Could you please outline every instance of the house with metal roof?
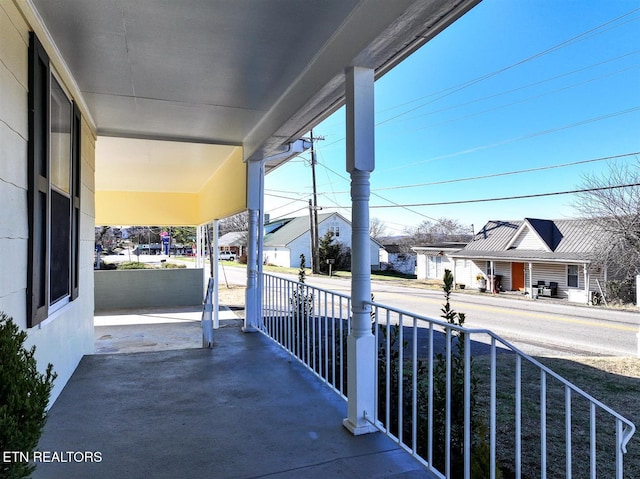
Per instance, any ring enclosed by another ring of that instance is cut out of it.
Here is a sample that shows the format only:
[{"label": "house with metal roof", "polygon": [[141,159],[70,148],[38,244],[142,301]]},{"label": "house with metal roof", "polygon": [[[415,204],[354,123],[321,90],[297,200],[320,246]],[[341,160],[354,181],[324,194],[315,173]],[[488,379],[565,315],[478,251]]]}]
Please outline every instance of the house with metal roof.
[{"label": "house with metal roof", "polygon": [[603,288],[607,275],[607,270],[595,261],[600,247],[606,239],[607,235],[600,225],[588,220],[579,219],[552,220],[532,218],[526,218],[520,221],[489,221],[462,250],[452,253],[456,283],[477,287],[485,283],[489,291],[520,291],[532,298],[545,297],[556,297],[582,303],[590,303],[593,294]]},{"label": "house with metal roof", "polygon": [[[305,255],[307,267],[311,265],[311,253],[310,222],[307,216],[282,219],[265,225],[266,234],[264,238],[263,255],[263,263],[286,267],[298,267],[300,263],[300,254]],[[342,243],[345,248],[351,249],[351,237],[352,227],[350,222],[339,213],[318,214],[318,226],[319,238],[325,236],[329,230],[334,233],[334,241]],[[379,269],[379,252],[382,246],[374,240],[370,239],[371,260],[370,261],[372,269]]]}]

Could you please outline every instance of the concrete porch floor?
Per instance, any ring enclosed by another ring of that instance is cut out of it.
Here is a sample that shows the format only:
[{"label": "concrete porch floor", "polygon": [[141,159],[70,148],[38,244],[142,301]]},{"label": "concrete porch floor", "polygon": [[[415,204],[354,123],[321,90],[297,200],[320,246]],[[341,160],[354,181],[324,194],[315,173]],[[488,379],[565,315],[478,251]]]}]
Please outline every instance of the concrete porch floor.
[{"label": "concrete porch floor", "polygon": [[[79,451],[100,452],[101,462],[39,462],[34,478],[225,478],[429,478],[434,477],[382,433],[353,437],[341,424],[346,414],[346,403],[276,345],[259,333],[243,334],[236,323],[215,331],[214,349],[184,349],[85,356],[51,410],[38,450],[53,452]],[[128,336],[139,334],[129,329]]]}]

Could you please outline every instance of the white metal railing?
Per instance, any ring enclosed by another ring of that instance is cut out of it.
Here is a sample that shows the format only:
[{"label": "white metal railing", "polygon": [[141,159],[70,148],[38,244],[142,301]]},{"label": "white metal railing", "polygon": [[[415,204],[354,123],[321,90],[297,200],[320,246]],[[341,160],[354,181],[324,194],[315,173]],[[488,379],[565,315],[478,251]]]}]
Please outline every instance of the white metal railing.
[{"label": "white metal railing", "polygon": [[[373,330],[378,346],[375,410],[367,414],[368,419],[438,476],[444,478],[499,477],[499,469],[518,479],[525,477],[590,477],[623,478],[623,459],[627,444],[635,432],[633,423],[489,330],[465,328],[371,301]],[[263,332],[276,341],[346,399],[346,337],[350,328],[350,300],[348,296],[263,273]]]},{"label": "white metal railing", "polygon": [[262,302],[263,322],[261,331],[273,339],[292,355],[303,363],[324,382],[334,389],[340,396],[346,399],[346,340],[350,327],[350,319],[351,301],[348,295],[333,292],[269,274],[262,274],[263,288],[263,298]]}]

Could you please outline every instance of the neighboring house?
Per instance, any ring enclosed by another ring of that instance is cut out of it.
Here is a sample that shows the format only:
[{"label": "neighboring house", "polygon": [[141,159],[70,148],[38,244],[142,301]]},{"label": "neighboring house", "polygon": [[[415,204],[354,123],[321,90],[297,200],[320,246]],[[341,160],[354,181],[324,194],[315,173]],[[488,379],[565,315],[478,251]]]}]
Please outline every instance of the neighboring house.
[{"label": "neighboring house", "polygon": [[[311,264],[310,228],[309,217],[303,216],[278,221],[278,227],[274,229],[272,224],[265,225],[265,231],[271,231],[264,236],[263,263],[286,267],[300,267],[300,255],[304,254],[308,268]],[[329,230],[334,233],[334,241],[342,243],[346,248],[351,248],[351,223],[338,213],[318,214],[318,222],[319,238],[322,238]],[[379,252],[381,245],[371,238],[370,242],[371,254],[371,269],[379,269]]]},{"label": "neighboring house", "polygon": [[451,255],[461,250],[468,243],[462,242],[448,242],[446,243],[436,243],[427,245],[411,247],[417,253],[417,266],[416,271],[417,279],[438,279],[442,281],[445,269],[454,270],[453,259]]},{"label": "neighboring house", "polygon": [[592,264],[599,246],[606,236],[602,228],[590,220],[551,220],[526,218],[522,221],[489,221],[463,249],[449,255],[455,260],[453,268],[456,283],[463,283],[470,287],[476,287],[478,274],[484,276],[488,283],[487,288],[491,291],[493,279],[495,289],[506,291],[520,291],[533,297],[552,296],[582,303],[590,302],[591,296],[606,279],[606,269]]},{"label": "neighboring house", "polygon": [[246,253],[247,232],[241,232],[230,232],[225,234],[218,239],[218,245],[219,251],[230,252],[234,254],[236,258],[241,256]]},{"label": "neighboring house", "polygon": [[380,251],[380,270],[394,271],[408,275],[412,275],[416,273],[416,253],[407,245],[396,241],[388,242],[383,239],[381,241],[383,247]]}]

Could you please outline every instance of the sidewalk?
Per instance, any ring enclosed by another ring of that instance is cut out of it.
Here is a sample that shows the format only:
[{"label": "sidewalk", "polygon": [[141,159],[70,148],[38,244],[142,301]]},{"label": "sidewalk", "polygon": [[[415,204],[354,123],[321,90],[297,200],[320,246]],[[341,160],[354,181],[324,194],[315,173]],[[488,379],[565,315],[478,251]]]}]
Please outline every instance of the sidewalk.
[{"label": "sidewalk", "polygon": [[[124,353],[202,348],[202,329],[201,325],[202,307],[186,308],[182,307],[170,309],[119,310],[98,313],[94,319],[95,354]],[[221,305],[219,314],[220,328],[237,327],[243,322],[228,308]]]}]

